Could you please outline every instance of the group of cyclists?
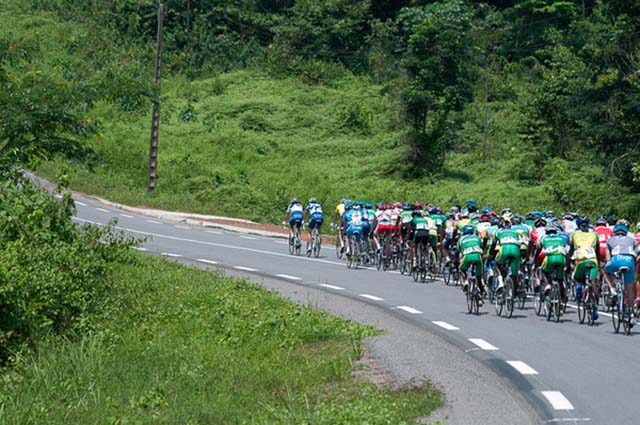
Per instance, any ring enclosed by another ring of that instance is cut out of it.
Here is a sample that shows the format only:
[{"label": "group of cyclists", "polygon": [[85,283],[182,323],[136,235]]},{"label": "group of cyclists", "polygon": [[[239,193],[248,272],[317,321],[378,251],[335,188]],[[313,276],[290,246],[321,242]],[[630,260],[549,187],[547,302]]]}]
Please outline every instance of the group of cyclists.
[{"label": "group of cyclists", "polygon": [[[517,290],[521,268],[526,266],[541,272],[532,274],[531,280],[534,292],[548,295],[554,281],[559,283],[561,296],[565,306],[568,292],[564,281],[568,278],[574,282],[577,299],[587,287],[598,300],[601,290],[607,291],[611,300],[616,299],[615,275],[623,280],[632,326],[635,321],[632,311],[640,309],[640,261],[636,261],[640,239],[640,222],[633,233],[628,220],[599,216],[592,222],[589,217],[571,213],[556,214],[552,211],[532,211],[524,215],[515,214],[507,207],[499,213],[489,206],[479,209],[474,200],[468,200],[464,206],[453,206],[446,212],[434,205],[417,202],[375,203],[342,199],[335,209],[332,224],[338,228],[339,258],[343,253],[348,259],[359,243],[382,259],[391,257],[394,246],[406,246],[410,269],[420,267],[420,259],[437,257],[441,268],[454,263],[459,272],[465,293],[469,287],[468,271],[473,269],[480,294],[486,294],[485,269],[494,266],[499,272],[493,288],[498,294],[504,290],[504,282],[508,275]],[[314,228],[320,229],[324,220],[322,209],[316,198],[311,198],[305,208],[295,197],[284,215],[292,233],[308,221],[308,243]],[[593,320],[598,320],[597,304],[591,313]]]}]

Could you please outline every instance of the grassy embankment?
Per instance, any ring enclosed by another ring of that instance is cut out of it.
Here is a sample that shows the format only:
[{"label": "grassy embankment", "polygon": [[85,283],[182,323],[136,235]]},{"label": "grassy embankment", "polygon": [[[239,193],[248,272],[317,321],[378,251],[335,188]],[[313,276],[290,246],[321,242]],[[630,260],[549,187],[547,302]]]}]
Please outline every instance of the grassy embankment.
[{"label": "grassy embankment", "polygon": [[354,363],[361,353],[361,339],[375,332],[373,328],[348,322],[303,305],[295,305],[262,288],[246,281],[182,266],[162,260],[139,255],[134,265],[115,265],[112,278],[117,292],[111,316],[97,324],[95,332],[75,340],[57,340],[42,344],[36,354],[18,357],[12,369],[3,373],[0,397],[0,424],[79,423],[334,423],[402,423],[427,414],[442,404],[442,395],[430,386],[400,390],[374,386],[353,375]]}]

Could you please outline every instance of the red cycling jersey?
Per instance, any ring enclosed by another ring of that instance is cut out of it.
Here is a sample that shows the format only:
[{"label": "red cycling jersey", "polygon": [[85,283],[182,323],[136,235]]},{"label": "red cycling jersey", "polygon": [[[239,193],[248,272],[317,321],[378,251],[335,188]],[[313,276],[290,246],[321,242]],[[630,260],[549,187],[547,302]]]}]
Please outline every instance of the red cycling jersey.
[{"label": "red cycling jersey", "polygon": [[599,258],[603,260],[606,258],[607,244],[608,239],[613,236],[613,232],[611,228],[606,226],[598,226],[593,230],[598,234],[599,244]]}]

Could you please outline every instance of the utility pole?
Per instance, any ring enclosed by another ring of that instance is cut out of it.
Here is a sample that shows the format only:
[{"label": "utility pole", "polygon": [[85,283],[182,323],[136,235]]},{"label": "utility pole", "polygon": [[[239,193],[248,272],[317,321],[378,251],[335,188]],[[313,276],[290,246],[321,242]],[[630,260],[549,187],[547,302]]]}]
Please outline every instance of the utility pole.
[{"label": "utility pole", "polygon": [[148,174],[147,192],[151,192],[155,190],[157,177],[157,158],[158,138],[159,116],[160,88],[160,75],[161,63],[162,41],[163,18],[164,12],[163,4],[159,4],[157,15],[157,46],[155,66],[155,91],[154,96],[151,129]]}]

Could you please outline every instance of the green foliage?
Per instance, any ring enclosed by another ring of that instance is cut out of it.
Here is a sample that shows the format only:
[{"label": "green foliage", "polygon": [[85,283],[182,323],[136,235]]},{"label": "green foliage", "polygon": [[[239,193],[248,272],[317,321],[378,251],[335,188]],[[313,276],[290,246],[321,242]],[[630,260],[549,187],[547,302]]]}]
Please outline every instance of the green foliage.
[{"label": "green foliage", "polygon": [[111,276],[119,294],[112,303],[115,309],[95,330],[74,341],[46,341],[36,354],[17,357],[13,370],[2,375],[3,390],[0,394],[0,422],[9,424],[50,422],[175,423],[302,423],[307,420],[323,424],[360,422],[388,424],[410,423],[417,417],[425,416],[443,403],[442,395],[429,384],[412,389],[392,390],[358,380],[351,374],[362,339],[377,332],[371,327],[352,323],[300,304],[294,304],[248,281],[228,278],[219,273],[211,273],[140,255],[134,265],[118,265]]},{"label": "green foliage", "polygon": [[60,203],[46,192],[34,188],[26,181],[11,179],[0,184],[0,283],[0,363],[4,363],[9,357],[24,347],[28,348],[36,346],[43,337],[51,335],[68,335],[73,332],[84,332],[93,324],[95,315],[104,314],[112,289],[108,277],[109,262],[128,260],[127,249],[133,242],[113,233],[110,227],[101,230],[89,227],[78,228],[71,222],[71,216],[75,210],[71,197],[67,193]]}]

